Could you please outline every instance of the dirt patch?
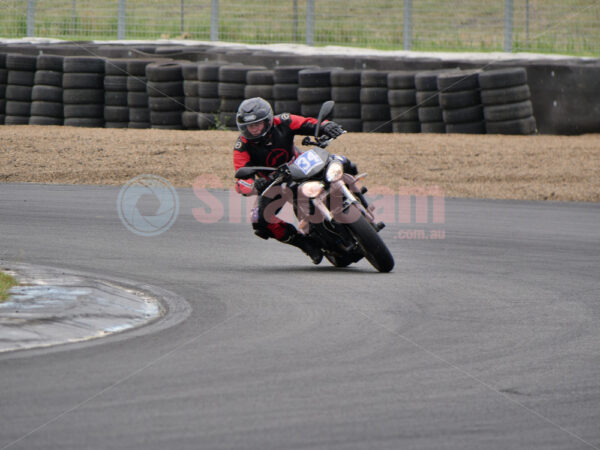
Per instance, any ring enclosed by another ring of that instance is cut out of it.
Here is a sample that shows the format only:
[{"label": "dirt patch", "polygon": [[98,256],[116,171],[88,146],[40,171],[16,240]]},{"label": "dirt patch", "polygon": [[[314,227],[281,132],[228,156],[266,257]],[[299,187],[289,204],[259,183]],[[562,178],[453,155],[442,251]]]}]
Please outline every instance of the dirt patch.
[{"label": "dirt patch", "polygon": [[[600,202],[600,140],[598,135],[569,136],[531,136],[400,134],[378,134],[348,133],[329,146],[330,151],[350,157],[361,170],[369,173],[366,183],[371,189],[376,186],[398,189],[404,187],[440,187],[446,196],[459,197],[575,201]],[[20,182],[119,185],[140,174],[162,175],[177,187],[191,187],[197,178],[218,180],[211,187],[229,187],[233,185],[232,148],[238,133],[227,131],[190,131],[111,129],[35,126],[0,126],[0,182]]]}]

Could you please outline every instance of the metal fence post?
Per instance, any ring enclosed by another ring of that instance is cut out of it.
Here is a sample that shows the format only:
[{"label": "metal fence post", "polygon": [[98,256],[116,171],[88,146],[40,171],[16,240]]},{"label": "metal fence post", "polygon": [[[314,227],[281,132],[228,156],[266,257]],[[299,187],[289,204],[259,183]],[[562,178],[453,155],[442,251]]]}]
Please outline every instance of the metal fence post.
[{"label": "metal fence post", "polygon": [[126,31],[126,0],[119,0],[118,7],[118,18],[117,35],[117,39],[121,40],[125,39]]},{"label": "metal fence post", "polygon": [[314,0],[307,0],[306,13],[306,44],[310,46],[314,46],[314,23],[315,15],[314,4]]},{"label": "metal fence post", "polygon": [[28,37],[34,36],[35,32],[35,0],[27,0],[26,27],[26,32]]},{"label": "metal fence post", "polygon": [[513,0],[505,0],[505,10],[504,33],[504,52],[512,52],[513,20]]},{"label": "metal fence post", "polygon": [[412,0],[404,0],[404,14],[403,37],[403,46],[404,50],[411,50],[412,38]]},{"label": "metal fence post", "polygon": [[184,8],[185,10],[184,0],[181,0],[180,5],[180,33],[183,34],[185,26],[184,21]]},{"label": "metal fence post", "polygon": [[212,0],[211,7],[211,13],[210,36],[210,41],[219,41],[219,0]]}]

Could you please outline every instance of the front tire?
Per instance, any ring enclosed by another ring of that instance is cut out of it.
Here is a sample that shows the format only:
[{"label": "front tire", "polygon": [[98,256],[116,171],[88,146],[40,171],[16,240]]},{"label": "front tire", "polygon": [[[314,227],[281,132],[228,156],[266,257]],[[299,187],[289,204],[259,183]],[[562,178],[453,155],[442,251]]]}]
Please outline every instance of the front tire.
[{"label": "front tire", "polygon": [[352,234],[357,241],[366,258],[371,264],[375,268],[380,272],[390,272],[394,266],[394,260],[388,248],[370,222],[361,214],[357,220],[347,225]]}]

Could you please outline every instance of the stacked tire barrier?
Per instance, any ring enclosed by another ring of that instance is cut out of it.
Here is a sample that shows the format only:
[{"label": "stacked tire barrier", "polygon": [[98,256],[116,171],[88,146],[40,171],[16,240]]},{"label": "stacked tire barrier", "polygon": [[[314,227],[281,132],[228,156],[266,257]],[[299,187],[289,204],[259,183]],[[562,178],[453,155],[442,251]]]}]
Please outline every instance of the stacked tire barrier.
[{"label": "stacked tire barrier", "polygon": [[517,134],[528,135],[536,132],[536,122],[534,117],[530,91],[527,81],[527,74],[524,68],[510,68],[492,70],[479,73],[479,83],[481,87],[481,97],[487,133],[492,134]]},{"label": "stacked tire barrier", "polygon": [[138,59],[128,61],[127,66],[127,103],[129,110],[129,119],[128,128],[139,129],[151,128],[149,102],[149,98],[146,86],[147,84],[146,67],[154,61],[149,59]]},{"label": "stacked tire barrier", "polygon": [[182,63],[183,86],[184,96],[184,111],[182,114],[182,124],[185,129],[198,129],[198,65],[195,63]]},{"label": "stacked tire barrier", "polygon": [[353,132],[362,132],[361,105],[360,97],[361,87],[361,70],[337,70],[331,72],[331,98],[335,103],[333,114],[333,120],[340,124],[346,131]]},{"label": "stacked tire barrier", "polygon": [[251,71],[265,69],[264,67],[249,66],[241,65],[226,65],[219,68],[219,79],[218,92],[221,99],[219,114],[219,122],[220,126],[230,130],[237,129],[235,116],[240,103],[245,99],[245,90],[247,73]]},{"label": "stacked tire barrier", "polygon": [[218,93],[219,79],[219,72],[221,65],[216,63],[200,64],[197,69],[198,87],[198,128],[202,130],[216,128],[218,120],[218,116],[221,105],[221,100]]},{"label": "stacked tire barrier", "polygon": [[387,81],[388,71],[367,70],[362,72],[361,77],[361,90],[360,94],[361,106],[361,116],[363,124],[362,132],[380,132],[391,133],[393,130],[392,126],[390,109],[388,101],[387,88]]},{"label": "stacked tire barrier", "polygon": [[0,52],[0,125],[4,124],[5,116],[5,109],[6,101],[5,97],[6,91],[6,85],[8,72],[6,68],[6,54]]},{"label": "stacked tire barrier", "polygon": [[439,97],[439,102],[443,112],[443,118],[447,133],[485,134],[485,126],[483,114],[483,108],[480,101],[478,71],[458,71],[440,74],[437,79],[437,87],[440,92]]},{"label": "stacked tire barrier", "polygon": [[396,133],[419,133],[421,129],[416,101],[415,72],[405,71],[389,72],[387,79],[387,83],[388,89],[387,93],[392,123],[392,130]]},{"label": "stacked tire barrier", "polygon": [[62,84],[64,57],[56,55],[40,55],[37,59],[37,66],[32,93],[32,98],[31,115],[29,120],[29,124],[34,125],[63,125],[63,113],[64,113]]},{"label": "stacked tire barrier", "polygon": [[106,128],[128,128],[129,122],[128,91],[127,83],[128,79],[127,70],[128,60],[124,59],[107,59],[105,63],[104,90],[104,119]]},{"label": "stacked tire barrier", "polygon": [[331,99],[331,69],[304,69],[298,72],[298,90],[297,97],[301,107],[301,116],[317,117],[322,103]]},{"label": "stacked tire barrier", "polygon": [[64,125],[70,126],[93,127],[104,127],[104,80],[105,60],[100,58],[74,56],[76,57],[65,57],[63,64],[63,93],[64,115]]},{"label": "stacked tire barrier", "polygon": [[29,124],[29,119],[31,112],[31,104],[32,92],[34,83],[37,60],[35,56],[16,54],[8,54],[6,57],[7,78],[6,85],[5,123],[8,125],[24,125]]},{"label": "stacked tire barrier", "polygon": [[261,97],[266,100],[272,105],[274,104],[273,88],[274,82],[274,71],[266,69],[264,70],[257,70],[249,71],[247,74],[246,84],[244,97],[246,98]]},{"label": "stacked tire barrier", "polygon": [[297,94],[299,86],[299,72],[307,68],[303,66],[283,66],[274,68],[274,82],[273,91],[274,103],[273,107],[276,114],[286,113],[301,115],[301,105],[298,99]]},{"label": "stacked tire barrier", "polygon": [[150,114],[150,120],[152,128],[178,130],[183,129],[182,120],[182,114],[184,110],[183,72],[180,62],[162,62],[149,64],[146,68],[147,83],[146,87],[148,95]]},{"label": "stacked tire barrier", "polygon": [[416,100],[418,111],[418,116],[420,123],[421,132],[428,133],[445,133],[446,129],[443,118],[443,113],[439,101],[439,92],[437,86],[437,78],[443,71],[435,70],[430,71],[420,72],[415,75]]}]

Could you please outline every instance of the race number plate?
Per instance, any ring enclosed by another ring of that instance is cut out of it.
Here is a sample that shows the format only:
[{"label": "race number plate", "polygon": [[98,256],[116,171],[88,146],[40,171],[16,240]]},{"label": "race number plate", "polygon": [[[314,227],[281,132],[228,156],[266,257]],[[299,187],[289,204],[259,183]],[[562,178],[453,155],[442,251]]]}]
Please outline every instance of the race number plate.
[{"label": "race number plate", "polygon": [[322,159],[319,156],[315,151],[310,150],[301,154],[294,162],[294,163],[306,176],[312,168],[318,165],[323,163]]}]

